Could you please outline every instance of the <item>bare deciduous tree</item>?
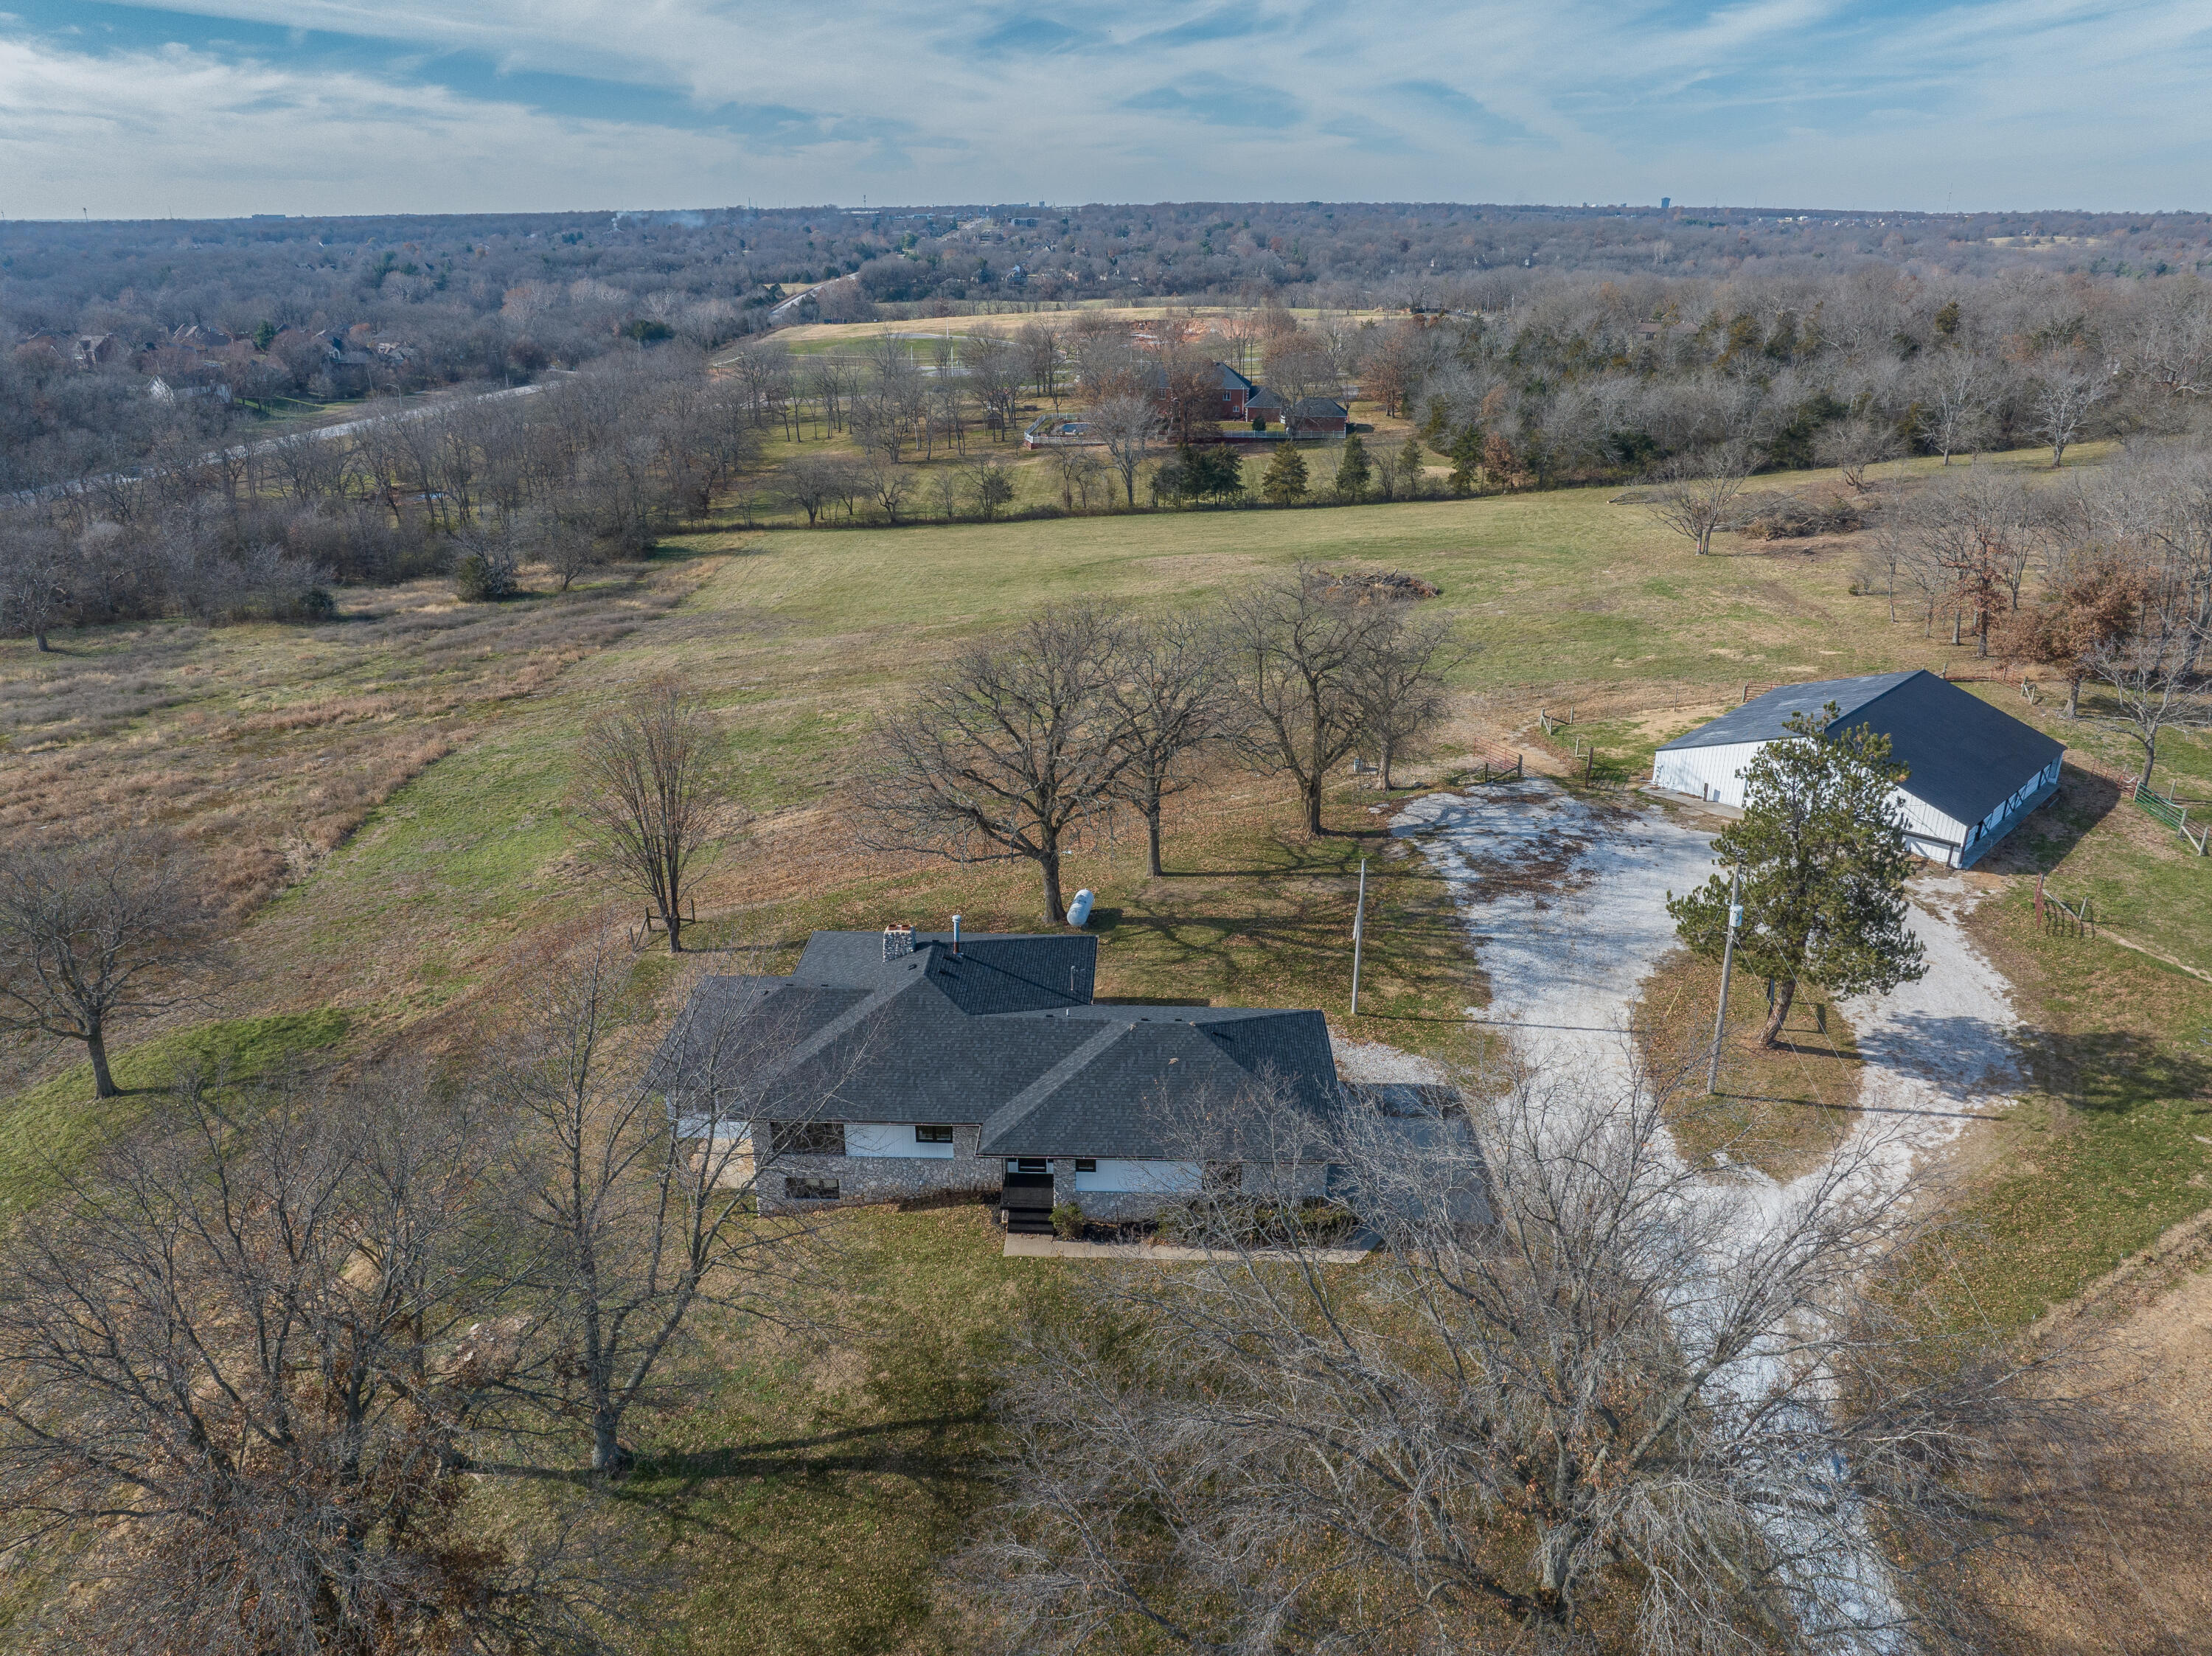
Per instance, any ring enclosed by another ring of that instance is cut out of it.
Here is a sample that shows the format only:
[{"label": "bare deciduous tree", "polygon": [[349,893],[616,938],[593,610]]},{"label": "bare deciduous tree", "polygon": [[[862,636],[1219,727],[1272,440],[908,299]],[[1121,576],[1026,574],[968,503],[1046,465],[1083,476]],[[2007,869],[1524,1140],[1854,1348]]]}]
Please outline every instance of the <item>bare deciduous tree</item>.
[{"label": "bare deciduous tree", "polygon": [[1902,448],[1893,426],[1884,421],[1863,414],[1838,421],[1823,428],[1815,438],[1814,454],[1819,464],[1836,467],[1846,485],[1856,493],[1866,492],[1868,469],[1899,453]]},{"label": "bare deciduous tree", "polygon": [[1098,605],[1079,604],[1043,609],[1012,631],[968,651],[924,689],[916,707],[883,723],[866,795],[871,845],[927,852],[959,860],[1029,859],[1039,868],[1047,922],[1062,924],[1061,860],[1099,821],[1114,785],[1133,761],[1127,743],[1127,714],[1115,697],[1124,639],[1121,625]]},{"label": "bare deciduous tree", "polygon": [[1132,391],[1105,397],[1091,409],[1085,416],[1092,434],[1105,446],[1111,464],[1122,480],[1127,506],[1134,507],[1134,479],[1140,466],[1160,439],[1161,422],[1152,398]]},{"label": "bare deciduous tree", "polygon": [[1322,805],[1328,773],[1356,750],[1364,729],[1358,681],[1367,658],[1396,624],[1389,607],[1335,600],[1315,572],[1302,565],[1291,577],[1233,593],[1225,608],[1224,638],[1241,713],[1239,746],[1249,761],[1266,770],[1288,773],[1298,786],[1307,833],[1322,834]]},{"label": "bare deciduous tree", "polygon": [[45,525],[26,520],[22,513],[9,513],[0,520],[0,631],[30,636],[40,652],[50,652],[49,632],[68,612],[70,602],[71,567],[61,536]]},{"label": "bare deciduous tree", "polygon": [[133,831],[84,842],[33,844],[0,852],[0,1028],[37,1033],[85,1045],[98,1098],[119,1095],[109,1067],[106,1040],[117,1024],[205,998],[210,969],[216,964],[215,915],[199,863],[158,834]]},{"label": "bare deciduous tree", "polygon": [[2092,409],[2112,393],[2113,379],[2108,368],[2064,354],[2046,358],[2032,371],[2028,385],[2032,428],[2052,449],[2054,470],[2062,465],[2065,451],[2081,437]]},{"label": "bare deciduous tree", "polygon": [[859,479],[867,496],[883,513],[886,522],[895,526],[899,523],[915,482],[914,473],[903,466],[877,455],[867,459]]},{"label": "bare deciduous tree", "polygon": [[1453,644],[1449,622],[1441,616],[1416,616],[1403,613],[1405,605],[1393,605],[1390,626],[1378,631],[1370,646],[1353,663],[1352,688],[1358,707],[1363,742],[1371,746],[1379,764],[1379,780],[1384,791],[1392,788],[1392,765],[1443,718],[1448,706],[1444,679],[1462,658]]},{"label": "bare deciduous tree", "polygon": [[[1007,1393],[1010,1499],[963,1572],[1005,1647],[1048,1653],[1094,1649],[1595,1652],[1683,1656],[1721,1651],[1898,1647],[1914,1624],[1895,1567],[1933,1574],[2002,1528],[1973,1485],[1983,1455],[2095,1431],[2094,1412],[2069,1402],[2048,1348],[2008,1349],[1979,1331],[1946,1334],[1917,1311],[1910,1242],[1923,1233],[1932,1194],[1879,1176],[1887,1135],[1858,1137],[1783,1195],[1702,1177],[1674,1153],[1652,1090],[1613,1095],[1522,1075],[1493,1103],[1409,1123],[1354,1104],[1334,1141],[1316,1146],[1310,1121],[1284,1121],[1271,1162],[1245,1161],[1242,1184],[1195,1198],[1176,1223],[1211,1253],[1196,1263],[1085,1274],[1079,1313],[1024,1330]],[[1356,1271],[1333,1268],[1325,1253],[1345,1214],[1311,1205],[1307,1171],[1323,1160],[1382,1245]]]},{"label": "bare deciduous tree", "polygon": [[1012,340],[1020,357],[1025,376],[1040,394],[1049,397],[1056,409],[1060,401],[1060,340],[1052,326],[1038,319],[1024,324]]},{"label": "bare deciduous tree", "polygon": [[970,494],[979,514],[988,521],[995,519],[998,511],[1014,498],[1016,484],[1013,469],[1002,458],[995,454],[981,453],[967,462],[963,469]]},{"label": "bare deciduous tree", "polygon": [[1714,533],[1729,524],[1738,497],[1757,465],[1757,454],[1744,444],[1733,442],[1718,445],[1700,453],[1680,457],[1664,464],[1646,505],[1662,525],[1691,540],[1698,555],[1709,554]]},{"label": "bare deciduous tree", "polygon": [[647,682],[589,725],[580,750],[573,797],[601,861],[615,877],[645,898],[650,916],[662,924],[672,952],[681,952],[684,904],[702,864],[739,821],[724,769],[727,738],[696,694],[672,675]]},{"label": "bare deciduous tree", "polygon": [[611,942],[603,938],[548,964],[523,985],[495,1093],[512,1114],[513,1211],[539,1242],[531,1280],[540,1316],[500,1388],[510,1397],[586,1426],[594,1472],[616,1473],[626,1462],[621,1432],[631,1411],[672,1384],[671,1366],[690,1319],[709,1301],[772,1320],[796,1313],[794,1295],[818,1260],[799,1246],[819,1227],[812,1218],[763,1216],[758,1197],[775,1157],[768,1121],[817,1119],[824,1100],[787,1097],[780,1067],[795,1041],[772,1005],[737,1004],[701,997],[651,1062],[638,1052],[633,986]]},{"label": "bare deciduous tree", "polygon": [[79,1584],[53,1607],[59,1623],[35,1647],[144,1656],[186,1650],[228,1656],[588,1651],[617,1580],[566,1536],[488,1520],[470,1471],[472,1439],[501,1340],[467,1341],[470,1319],[498,1313],[507,1275],[499,1215],[481,1204],[493,1144],[482,1123],[410,1077],[385,1076],[340,1098],[280,1093],[231,1114],[208,1089],[182,1087],[154,1125],[10,1237],[0,1282],[0,1498],[11,1544],[43,1544]]},{"label": "bare deciduous tree", "polygon": [[802,453],[787,463],[782,474],[788,496],[804,510],[810,527],[814,526],[833,501],[850,499],[855,487],[852,463],[842,457],[820,453]]},{"label": "bare deciduous tree", "polygon": [[1163,802],[1191,786],[1188,767],[1194,753],[1224,736],[1231,709],[1218,630],[1209,616],[1175,616],[1133,628],[1121,653],[1121,666],[1115,690],[1125,719],[1123,743],[1130,761],[1116,782],[1116,792],[1133,805],[1146,824],[1148,873],[1161,876],[1161,816]]},{"label": "bare deciduous tree", "polygon": [[1061,486],[1064,506],[1068,511],[1091,511],[1094,489],[1110,491],[1110,472],[1105,463],[1089,447],[1076,446],[1055,447],[1052,452],[1054,468]]},{"label": "bare deciduous tree", "polygon": [[1988,433],[1990,397],[1985,366],[1972,351],[1956,347],[1937,356],[1919,379],[1919,410],[1915,426],[1922,441],[1939,453],[1947,467],[1955,454],[1977,451]]},{"label": "bare deciduous tree", "polygon": [[2150,786],[2164,727],[2199,707],[2195,665],[2208,643],[2205,628],[2190,593],[2179,582],[2154,579],[2147,582],[2133,626],[2124,634],[2102,640],[2087,650],[2083,658],[2088,675],[2109,688],[2115,706],[2110,722],[2136,742],[2144,755],[2136,785],[2143,790]]}]

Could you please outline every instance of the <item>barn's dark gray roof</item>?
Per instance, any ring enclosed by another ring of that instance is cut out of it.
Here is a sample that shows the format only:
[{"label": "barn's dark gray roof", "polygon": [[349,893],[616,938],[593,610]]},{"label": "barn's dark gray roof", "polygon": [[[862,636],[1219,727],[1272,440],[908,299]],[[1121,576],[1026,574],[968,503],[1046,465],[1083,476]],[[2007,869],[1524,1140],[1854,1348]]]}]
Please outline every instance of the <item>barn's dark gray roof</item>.
[{"label": "barn's dark gray roof", "polygon": [[[1097,940],[1085,936],[969,937],[956,956],[947,937],[923,937],[911,954],[884,958],[879,933],[817,933],[789,977],[716,977],[702,984],[656,1058],[659,1084],[677,1094],[712,1083],[715,1070],[743,1064],[746,1108],[799,1119],[981,1125],[982,1154],[1026,1156],[1086,1156],[1156,1159],[1236,1156],[1257,1124],[1231,1105],[1264,1077],[1299,1113],[1318,1120],[1336,1107],[1335,1070],[1325,1022],[1319,1011],[1099,1005],[1090,999]],[[1074,972],[1080,999],[1052,986]]]},{"label": "barn's dark gray roof", "polygon": [[1891,739],[1893,759],[1909,769],[1903,790],[1963,824],[1980,822],[2063,752],[2063,743],[1925,670],[1783,686],[1663,746],[1660,751],[1764,742],[1787,737],[1786,720],[1800,712],[1818,714],[1832,701],[1840,710],[1829,731],[1865,725]]}]

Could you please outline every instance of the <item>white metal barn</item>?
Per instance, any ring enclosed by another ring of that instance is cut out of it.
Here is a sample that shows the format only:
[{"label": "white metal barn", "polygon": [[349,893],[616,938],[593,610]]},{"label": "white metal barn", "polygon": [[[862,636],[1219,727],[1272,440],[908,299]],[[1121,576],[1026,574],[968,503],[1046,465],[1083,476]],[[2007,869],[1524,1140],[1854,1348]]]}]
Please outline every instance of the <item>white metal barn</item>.
[{"label": "white metal barn", "polygon": [[1915,671],[1788,685],[1766,693],[1657,750],[1652,786],[1738,809],[1744,804],[1744,769],[1764,744],[1791,737],[1785,722],[1797,713],[1818,714],[1832,701],[1838,709],[1829,732],[1865,725],[1891,739],[1893,759],[1909,768],[1899,795],[1911,848],[1929,859],[1963,868],[1977,860],[2057,789],[2063,745],[1933,673]]}]

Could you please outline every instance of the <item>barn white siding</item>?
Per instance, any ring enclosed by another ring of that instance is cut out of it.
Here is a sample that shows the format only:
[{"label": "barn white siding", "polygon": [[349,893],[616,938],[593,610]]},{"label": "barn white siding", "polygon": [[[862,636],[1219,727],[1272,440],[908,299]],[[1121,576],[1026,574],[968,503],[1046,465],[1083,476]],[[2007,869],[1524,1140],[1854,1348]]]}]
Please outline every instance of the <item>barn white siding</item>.
[{"label": "barn white siding", "polygon": [[1662,750],[1655,755],[1653,786],[1740,809],[1743,803],[1743,772],[1765,743],[1748,743]]},{"label": "barn white siding", "polygon": [[[1744,772],[1765,743],[1747,743],[1661,750],[1655,756],[1652,786],[1740,810],[1744,806]],[[1899,788],[1893,795],[1900,808],[1911,848],[1918,855],[1936,862],[1951,863],[1966,839],[1968,828],[1911,793],[1908,788]],[[2031,782],[2022,794],[2033,792],[2035,784]]]},{"label": "barn white siding", "polygon": [[1095,1163],[1095,1171],[1077,1170],[1075,1176],[1077,1192],[1120,1192],[1168,1194],[1194,1192],[1201,1187],[1204,1167],[1200,1162],[1099,1158]]},{"label": "barn white siding", "polygon": [[955,1152],[952,1143],[928,1143],[918,1141],[914,1124],[848,1122],[844,1125],[847,1156],[951,1159]]}]

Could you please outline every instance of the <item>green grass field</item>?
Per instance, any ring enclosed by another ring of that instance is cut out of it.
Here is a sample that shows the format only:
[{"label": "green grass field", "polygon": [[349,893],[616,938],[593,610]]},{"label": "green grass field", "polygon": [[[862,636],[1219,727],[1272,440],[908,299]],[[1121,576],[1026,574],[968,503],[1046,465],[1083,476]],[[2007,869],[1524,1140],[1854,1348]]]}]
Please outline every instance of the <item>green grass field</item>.
[{"label": "green grass field", "polygon": [[0,1105],[0,1216],[20,1212],[51,1195],[64,1180],[85,1167],[102,1147],[143,1120],[160,1095],[189,1076],[226,1089],[246,1088],[313,1062],[346,1035],[349,1020],[342,1011],[328,1009],[311,1012],[257,1016],[201,1023],[126,1047],[116,1055],[110,1068],[122,1095],[106,1101],[95,1100],[90,1063],[81,1062]]}]

